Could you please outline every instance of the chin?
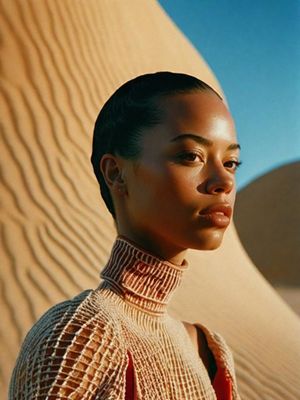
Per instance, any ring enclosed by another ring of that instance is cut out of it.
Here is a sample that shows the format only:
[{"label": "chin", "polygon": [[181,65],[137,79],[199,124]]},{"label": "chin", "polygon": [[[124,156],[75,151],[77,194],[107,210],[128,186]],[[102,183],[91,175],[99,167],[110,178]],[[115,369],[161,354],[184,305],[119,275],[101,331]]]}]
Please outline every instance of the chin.
[{"label": "chin", "polygon": [[206,250],[215,250],[220,247],[222,243],[224,231],[223,231],[218,230],[211,233],[208,233],[204,235],[201,235],[201,237],[195,238],[195,246],[192,248],[205,251]]},{"label": "chin", "polygon": [[218,242],[220,243],[215,243],[211,244],[204,248],[201,249],[203,250],[215,250],[220,247],[220,246],[222,242]]}]

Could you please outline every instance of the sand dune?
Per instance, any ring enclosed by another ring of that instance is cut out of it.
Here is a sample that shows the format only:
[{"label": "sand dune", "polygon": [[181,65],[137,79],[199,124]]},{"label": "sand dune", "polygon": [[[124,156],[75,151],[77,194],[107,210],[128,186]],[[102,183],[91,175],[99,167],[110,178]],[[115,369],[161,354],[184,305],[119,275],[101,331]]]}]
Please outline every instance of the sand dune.
[{"label": "sand dune", "polygon": [[248,254],[261,273],[275,287],[277,291],[300,316],[300,197],[300,162],[294,162],[277,168],[253,181],[239,192],[237,196],[234,219],[239,236]]},{"label": "sand dune", "polygon": [[300,214],[300,162],[294,162],[275,169],[255,180],[238,192],[234,215],[235,224],[240,238],[249,255],[257,267],[272,284],[282,284],[296,286],[300,286]]},{"label": "sand dune", "polygon": [[[158,70],[184,71],[198,76],[221,92],[218,82],[207,65],[155,1],[148,0],[114,1],[21,1],[1,1],[2,60],[3,132],[1,139],[1,237],[2,241],[0,277],[1,290],[0,361],[1,394],[5,392],[20,344],[26,332],[41,314],[53,304],[70,297],[87,288],[97,286],[99,271],[107,259],[115,234],[113,223],[100,198],[97,184],[89,161],[93,124],[99,109],[107,97],[124,81],[138,74]],[[297,372],[300,359],[300,322],[296,315],[281,299],[256,268],[245,252],[232,225],[227,234],[222,248],[210,253],[190,252],[191,267],[171,307],[171,313],[186,320],[199,321],[222,333],[233,351],[242,399],[297,400],[300,396],[300,386]]]},{"label": "sand dune", "polygon": [[274,287],[277,292],[284,300],[297,314],[300,318],[300,287],[298,286],[292,286],[275,284]]}]

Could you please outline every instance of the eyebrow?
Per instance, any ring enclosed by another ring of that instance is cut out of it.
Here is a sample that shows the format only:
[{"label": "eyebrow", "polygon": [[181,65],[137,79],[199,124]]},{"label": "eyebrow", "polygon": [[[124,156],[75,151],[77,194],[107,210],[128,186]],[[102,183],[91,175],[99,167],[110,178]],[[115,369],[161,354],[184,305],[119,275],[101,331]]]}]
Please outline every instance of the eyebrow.
[{"label": "eyebrow", "polygon": [[[187,139],[191,139],[207,147],[209,147],[213,145],[213,141],[212,141],[201,136],[190,133],[185,133],[187,134],[182,134],[177,136],[170,141],[172,142],[181,141]],[[237,143],[231,143],[227,148],[227,150],[230,150],[241,149],[241,146]]]}]

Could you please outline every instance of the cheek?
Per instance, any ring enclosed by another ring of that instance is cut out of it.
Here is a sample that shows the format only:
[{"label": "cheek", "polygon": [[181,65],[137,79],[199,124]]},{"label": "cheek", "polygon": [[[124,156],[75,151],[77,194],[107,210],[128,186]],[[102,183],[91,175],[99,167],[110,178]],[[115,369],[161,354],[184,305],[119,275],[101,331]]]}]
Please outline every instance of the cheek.
[{"label": "cheek", "polygon": [[177,198],[185,201],[189,198],[197,195],[197,187],[199,184],[199,172],[193,171],[187,169],[179,168],[169,169],[167,172],[167,180],[166,185],[170,193]]},{"label": "cheek", "polygon": [[[192,185],[191,181],[187,179],[186,175],[175,173],[172,169],[164,168],[157,169],[153,168],[147,168],[140,168],[133,181],[135,183],[132,187],[132,198],[136,204],[136,206],[149,209],[155,207],[160,209],[164,208],[167,203],[171,208],[173,204],[186,197],[186,193],[191,189]],[[157,207],[158,203],[161,207]]]},{"label": "cheek", "polygon": [[139,213],[140,217],[147,215],[164,219],[170,215],[174,215],[174,210],[177,214],[181,210],[184,214],[194,212],[199,206],[199,194],[197,188],[199,184],[199,177],[200,171],[196,169],[183,168],[172,165],[166,165],[155,168],[158,163],[154,166],[145,166],[140,167],[131,181],[131,197],[129,205],[131,209],[135,214]]},{"label": "cheek", "polygon": [[229,196],[231,205],[233,209],[235,203],[236,197],[236,184],[234,181],[234,186]]},{"label": "cheek", "polygon": [[129,188],[129,204],[133,211],[143,210],[147,211],[150,207],[155,207],[160,194],[163,189],[162,176],[156,171],[149,168],[140,167],[134,175],[131,180],[131,184]]},{"label": "cheek", "polygon": [[186,217],[186,214],[194,213],[195,209],[197,209],[199,201],[199,194],[197,190],[197,183],[199,179],[196,174],[183,168],[175,168],[173,167],[165,169],[164,174],[160,179],[159,189],[156,193],[157,200],[157,204],[160,204],[160,210],[167,215],[174,215],[174,211],[178,217],[182,214]]}]

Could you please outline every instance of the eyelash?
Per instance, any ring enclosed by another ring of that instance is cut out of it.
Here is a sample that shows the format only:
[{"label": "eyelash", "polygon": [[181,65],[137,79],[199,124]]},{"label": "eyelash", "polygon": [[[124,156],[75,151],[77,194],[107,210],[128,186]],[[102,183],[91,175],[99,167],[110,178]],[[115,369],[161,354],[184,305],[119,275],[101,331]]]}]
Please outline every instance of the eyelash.
[{"label": "eyelash", "polygon": [[[202,156],[200,154],[193,152],[187,152],[182,154],[178,157],[182,160],[186,160],[188,155],[189,156],[191,155],[193,156],[197,156],[201,158]],[[229,160],[225,162],[225,164],[229,163],[233,163],[235,166],[234,171],[236,171],[242,163],[242,161],[233,160]],[[192,162],[195,160],[192,161],[190,160],[187,161]],[[202,158],[201,161],[203,161]]]},{"label": "eyelash", "polygon": [[227,164],[227,162],[234,163],[235,165],[234,171],[236,171],[242,163],[242,161],[230,160],[226,162]]}]

